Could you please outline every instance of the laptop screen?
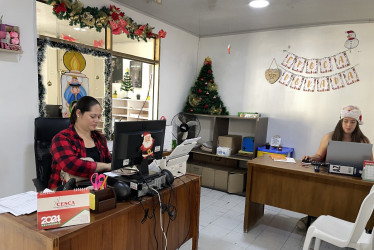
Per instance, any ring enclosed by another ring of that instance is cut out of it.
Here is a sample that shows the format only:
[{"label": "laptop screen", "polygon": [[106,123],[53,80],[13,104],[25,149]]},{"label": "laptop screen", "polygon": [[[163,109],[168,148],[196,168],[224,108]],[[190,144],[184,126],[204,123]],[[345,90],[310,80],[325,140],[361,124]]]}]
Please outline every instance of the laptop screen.
[{"label": "laptop screen", "polygon": [[329,141],[328,144],[326,158],[326,162],[332,164],[344,166],[361,167],[363,166],[364,160],[370,160],[371,158],[373,145],[365,143],[348,142],[338,141]]}]

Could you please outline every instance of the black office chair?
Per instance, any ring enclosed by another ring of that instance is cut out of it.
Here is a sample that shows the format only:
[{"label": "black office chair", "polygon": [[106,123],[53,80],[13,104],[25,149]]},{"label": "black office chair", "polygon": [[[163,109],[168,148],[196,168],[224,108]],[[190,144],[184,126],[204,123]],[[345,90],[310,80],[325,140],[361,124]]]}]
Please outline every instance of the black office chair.
[{"label": "black office chair", "polygon": [[48,187],[48,183],[51,173],[51,168],[52,158],[49,150],[51,145],[52,138],[59,132],[64,129],[68,128],[70,124],[69,118],[51,118],[39,117],[35,119],[34,142],[34,148],[36,168],[36,178],[32,180],[38,193]]}]

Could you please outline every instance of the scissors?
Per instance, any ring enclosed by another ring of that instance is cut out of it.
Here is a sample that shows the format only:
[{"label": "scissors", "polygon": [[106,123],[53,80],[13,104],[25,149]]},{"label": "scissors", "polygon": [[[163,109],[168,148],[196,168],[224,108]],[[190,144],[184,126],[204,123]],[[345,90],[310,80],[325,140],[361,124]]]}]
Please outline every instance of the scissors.
[{"label": "scissors", "polygon": [[106,178],[107,177],[103,174],[102,174],[95,173],[91,175],[91,182],[93,186],[94,191],[95,190],[99,190],[101,186]]}]

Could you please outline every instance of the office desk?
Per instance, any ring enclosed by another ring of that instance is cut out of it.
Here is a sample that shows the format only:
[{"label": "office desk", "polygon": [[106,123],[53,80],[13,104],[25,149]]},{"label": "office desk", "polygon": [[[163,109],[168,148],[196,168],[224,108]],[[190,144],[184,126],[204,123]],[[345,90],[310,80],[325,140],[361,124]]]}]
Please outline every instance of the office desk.
[{"label": "office desk", "polygon": [[[296,160],[296,164],[273,161],[267,154],[252,160],[247,163],[248,168],[244,224],[244,232],[246,232],[264,215],[264,204],[273,206],[317,217],[323,214],[331,215],[354,223],[360,207],[363,200],[369,192],[374,183],[365,181],[360,178],[342,175],[330,174],[323,172],[315,173],[313,166],[303,167],[300,160]],[[372,216],[368,224],[368,228],[372,228],[374,224],[374,217]]]},{"label": "office desk", "polygon": [[[165,249],[165,242],[160,227],[160,218],[158,200],[151,197],[144,197],[142,203],[145,208],[150,210],[149,215],[151,215],[153,201],[158,206],[155,212],[157,223],[154,228],[154,219],[148,219],[142,224],[141,222],[144,216],[144,211],[140,203],[135,201],[118,203],[116,208],[102,213],[97,214],[91,213],[91,222],[87,224],[48,230],[37,230],[37,213],[16,217],[8,213],[0,215],[0,249],[51,250],[76,249],[83,250],[87,249],[92,250],[98,249],[103,250],[117,250],[128,249],[133,250],[137,249],[141,250],[156,249],[156,236],[158,243],[158,249]],[[170,222],[167,238],[167,243],[168,249],[176,249],[186,240],[192,238],[193,242],[193,249],[197,249],[199,229],[199,220],[201,177],[189,174],[180,178],[176,179],[173,185],[173,189],[175,193],[171,193],[172,202],[177,208],[177,215],[175,220]],[[170,188],[160,191],[164,201],[168,201],[170,194]],[[166,231],[168,221],[168,216],[165,212],[163,226]],[[187,184],[185,186],[181,179]]]}]

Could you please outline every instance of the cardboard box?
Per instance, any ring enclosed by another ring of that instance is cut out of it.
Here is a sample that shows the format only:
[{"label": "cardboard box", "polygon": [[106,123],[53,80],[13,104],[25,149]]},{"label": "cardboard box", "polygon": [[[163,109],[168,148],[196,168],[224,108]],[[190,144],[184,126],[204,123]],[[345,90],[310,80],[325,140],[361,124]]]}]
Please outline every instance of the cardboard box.
[{"label": "cardboard box", "polygon": [[238,135],[228,135],[224,136],[219,136],[217,146],[231,148],[231,155],[235,155],[241,148],[242,138],[242,136]]},{"label": "cardboard box", "polygon": [[214,188],[215,174],[215,169],[208,167],[203,167],[202,170],[202,186],[213,188]]},{"label": "cardboard box", "polygon": [[202,174],[202,166],[194,164],[192,164],[188,163],[187,166],[187,171],[186,169],[187,173],[189,173],[199,175],[201,176]]},{"label": "cardboard box", "polygon": [[238,169],[221,169],[221,168],[215,170],[215,179],[214,188],[220,190],[225,191],[229,193],[239,193],[243,192],[245,185],[245,180],[246,170]]}]

